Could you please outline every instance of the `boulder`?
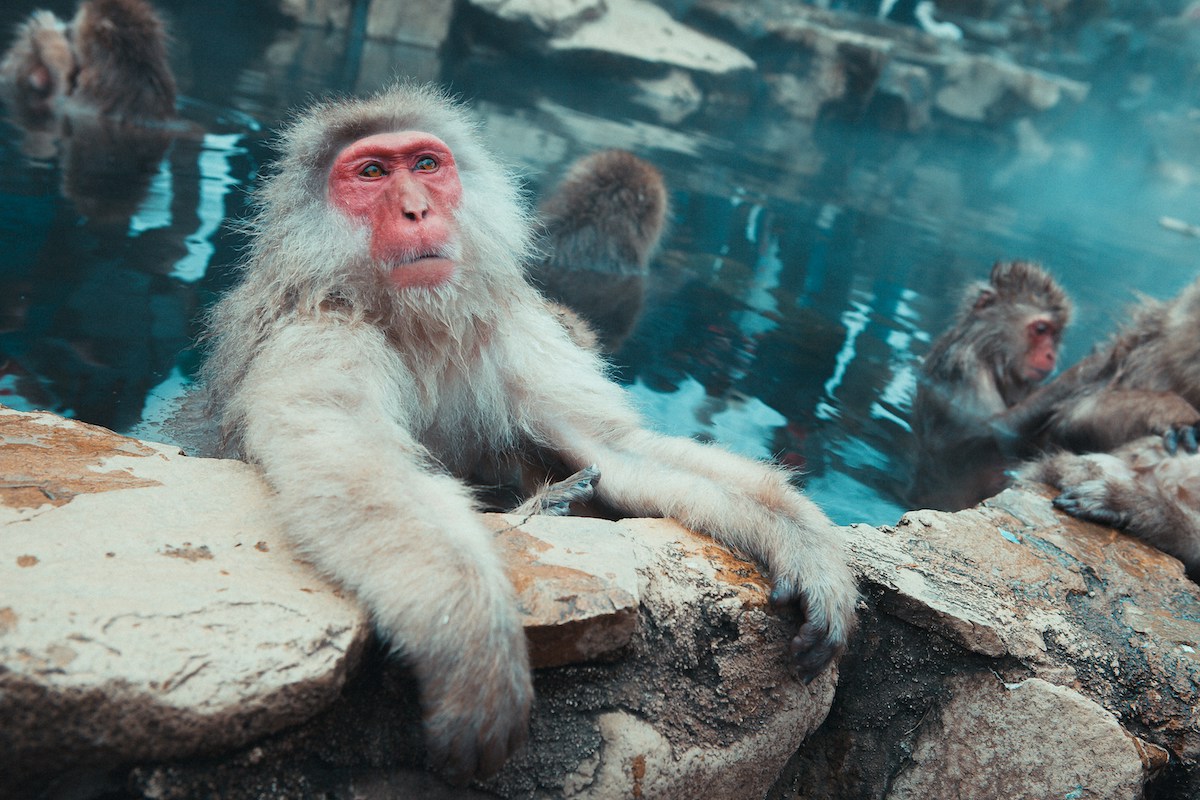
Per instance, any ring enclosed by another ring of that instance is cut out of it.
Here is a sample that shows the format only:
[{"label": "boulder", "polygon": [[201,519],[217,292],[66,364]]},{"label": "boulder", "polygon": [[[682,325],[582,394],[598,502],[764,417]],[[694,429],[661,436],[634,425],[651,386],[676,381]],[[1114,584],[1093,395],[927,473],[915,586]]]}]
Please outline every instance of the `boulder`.
[{"label": "boulder", "polygon": [[487,15],[511,24],[511,30],[525,32],[521,46],[547,56],[563,57],[574,61],[581,57],[649,66],[663,71],[674,68],[712,76],[724,76],[754,70],[755,63],[737,48],[675,21],[666,11],[646,0],[471,0],[473,6]]},{"label": "boulder", "polygon": [[1180,562],[1131,537],[1064,516],[1051,507],[1046,487],[1022,484],[974,509],[953,513],[911,511],[894,527],[851,526],[851,549],[864,581],[865,602],[859,634],[842,662],[838,697],[828,720],[791,762],[770,798],[1062,797],[1093,798],[1191,797],[1200,795],[1200,721],[1193,712],[1200,692],[1200,589],[1185,577]]},{"label": "boulder", "polygon": [[914,132],[932,123],[931,110],[953,119],[970,122],[1000,123],[1044,112],[1065,103],[1081,103],[1090,89],[1085,83],[1019,64],[1001,53],[966,49],[959,42],[943,40],[912,27],[896,25],[855,14],[825,10],[794,0],[771,0],[749,6],[736,0],[698,0],[691,13],[708,22],[705,28],[737,31],[737,43],[759,64],[774,101],[799,119],[813,119],[830,112],[855,120],[869,114],[891,126]]},{"label": "boulder", "polygon": [[[48,788],[86,798],[116,786],[145,798],[461,797],[421,770],[423,758],[415,683],[402,665],[368,644],[369,627],[358,605],[293,552],[267,512],[267,489],[254,469],[237,461],[186,457],[172,449],[59,417],[0,409],[0,564],[4,565],[0,620],[0,797],[34,797]],[[485,788],[495,797],[709,797],[708,791],[761,797],[802,741],[818,726],[832,704],[836,669],[805,685],[787,674],[785,653],[793,624],[768,611],[767,582],[753,565],[670,521],[489,516],[524,618],[538,694],[529,743]]]},{"label": "boulder", "polygon": [[263,487],[248,465],[174,456],[169,448],[122,437],[109,431],[43,414],[24,414],[0,408],[0,720],[0,782],[20,774],[55,772],[71,766],[169,758],[237,746],[305,719],[332,703],[359,659],[369,629],[358,606],[293,556],[266,512]]},{"label": "boulder", "polygon": [[[406,0],[402,3],[379,0],[367,0],[364,32],[367,38],[437,49],[446,40],[454,13],[454,4],[438,0]],[[282,13],[307,26],[344,30],[354,25],[354,0],[279,0],[279,8]]]}]

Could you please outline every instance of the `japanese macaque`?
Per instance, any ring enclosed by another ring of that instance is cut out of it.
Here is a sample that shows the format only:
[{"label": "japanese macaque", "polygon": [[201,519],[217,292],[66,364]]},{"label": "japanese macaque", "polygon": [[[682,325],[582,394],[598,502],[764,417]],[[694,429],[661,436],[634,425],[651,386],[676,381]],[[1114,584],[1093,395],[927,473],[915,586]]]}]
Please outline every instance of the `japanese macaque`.
[{"label": "japanese macaque", "polygon": [[143,0],[86,0],[79,7],[71,27],[78,69],[70,99],[95,109],[103,115],[128,120],[164,119],[173,115],[175,110],[176,85],[168,60],[166,30],[155,9]]},{"label": "japanese macaque", "polygon": [[1071,315],[1071,303],[1057,282],[1039,266],[1028,261],[996,262],[987,283],[977,283],[968,289],[954,325],[935,341],[923,364],[911,422],[918,446],[911,500],[917,505],[951,511],[969,507],[1001,490],[1010,482],[1006,471],[1028,452],[1038,427],[1050,413],[1052,399],[1044,392],[1034,392],[1056,367],[1062,335]]},{"label": "japanese macaque", "polygon": [[84,0],[69,25],[56,18],[50,11],[36,11],[17,30],[16,38],[0,65],[0,94],[13,117],[24,129],[23,152],[34,158],[60,157],[64,195],[72,199],[81,213],[92,219],[109,222],[125,222],[142,200],[175,131],[162,123],[175,117],[176,86],[167,58],[167,33],[156,11],[143,0]]},{"label": "japanese macaque", "polygon": [[68,93],[73,83],[75,70],[75,57],[68,38],[65,24],[50,11],[36,10],[17,27],[13,42],[0,61],[0,85],[4,90],[6,104],[18,109],[32,121],[47,117]]},{"label": "japanese macaque", "polygon": [[369,98],[317,104],[283,132],[277,171],[260,185],[242,282],[213,307],[205,379],[225,435],[263,474],[274,491],[275,511],[292,540],[318,567],[356,593],[371,613],[378,631],[412,667],[419,683],[426,743],[434,765],[459,781],[494,772],[524,737],[532,697],[524,635],[504,569],[464,478],[494,462],[514,458],[559,467],[550,479],[596,467],[595,498],[620,515],[669,516],[759,560],[773,580],[772,602],[801,611],[805,618],[789,647],[789,664],[801,678],[812,679],[842,652],[852,625],[856,588],[835,528],[816,506],[791,486],[787,472],[692,441],[647,431],[623,390],[608,378],[599,356],[578,344],[522,272],[534,253],[531,221],[512,178],[480,141],[470,114],[435,88],[400,85]]},{"label": "japanese macaque", "polygon": [[557,189],[539,206],[539,216],[544,227],[542,249],[548,254],[530,268],[531,278],[544,294],[580,315],[594,332],[602,349],[614,352],[634,328],[643,306],[650,263],[660,244],[668,214],[669,197],[660,171],[650,163],[623,150],[606,150],[581,159],[572,166]]},{"label": "japanese macaque", "polygon": [[1058,399],[1046,428],[1046,441],[1073,451],[1109,451],[1143,435],[1188,436],[1200,418],[1200,280],[1196,280],[1171,301],[1143,300],[1134,310],[1128,323],[1113,339],[1058,377],[1051,387],[1066,397]]},{"label": "japanese macaque", "polygon": [[1180,559],[1193,580],[1200,579],[1200,456],[1196,455],[1196,429],[1186,428],[1184,434],[1186,453],[1178,452],[1177,443],[1169,437],[1147,436],[1129,442],[1109,453],[1078,454],[1062,452],[1033,463],[1022,471],[1023,477],[1053,485],[1061,490],[1053,504],[1075,517],[1123,530]]},{"label": "japanese macaque", "polygon": [[165,28],[155,9],[143,0],[84,0],[69,26],[51,12],[38,9],[17,29],[15,38],[0,64],[0,81],[6,84],[9,103],[34,112],[50,113],[67,101],[73,110],[82,109],[121,119],[164,119],[174,114],[176,86],[168,61]]}]

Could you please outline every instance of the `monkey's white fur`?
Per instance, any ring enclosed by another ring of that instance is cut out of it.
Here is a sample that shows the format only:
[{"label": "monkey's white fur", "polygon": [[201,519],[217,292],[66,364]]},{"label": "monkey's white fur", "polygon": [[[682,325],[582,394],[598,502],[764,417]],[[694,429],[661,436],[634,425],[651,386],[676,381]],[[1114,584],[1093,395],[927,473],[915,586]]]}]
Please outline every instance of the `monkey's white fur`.
[{"label": "monkey's white fur", "polygon": [[[571,469],[599,466],[598,499],[627,515],[670,516],[756,558],[770,571],[778,601],[803,605],[808,617],[792,646],[795,666],[812,677],[843,649],[852,624],[856,589],[835,529],[815,505],[790,486],[786,472],[699,443],[649,433],[597,356],[577,346],[522,274],[530,255],[530,221],[513,179],[483,147],[469,114],[434,88],[401,85],[368,99],[324,103],[309,110],[282,134],[279,170],[262,185],[243,282],[217,305],[210,320],[213,345],[205,376],[228,441],[260,466],[276,494],[275,507],[290,535],[318,566],[358,594],[383,635],[413,666],[420,681],[428,744],[435,760],[462,777],[494,771],[524,735],[531,693],[524,639],[503,567],[461,477],[484,462],[522,450],[549,450]],[[450,284],[433,289],[393,289],[367,253],[368,232],[327,203],[327,174],[337,152],[360,137],[391,130],[425,130],[443,139],[454,153],[464,192],[455,216],[462,239],[460,264]]]}]

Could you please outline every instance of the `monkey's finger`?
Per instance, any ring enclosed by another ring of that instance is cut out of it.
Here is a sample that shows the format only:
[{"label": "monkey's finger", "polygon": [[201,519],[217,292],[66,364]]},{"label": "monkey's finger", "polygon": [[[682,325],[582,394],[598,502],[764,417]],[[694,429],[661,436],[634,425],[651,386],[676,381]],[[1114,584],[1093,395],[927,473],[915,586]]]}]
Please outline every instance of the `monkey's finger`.
[{"label": "monkey's finger", "polygon": [[842,655],[846,648],[846,642],[834,639],[827,625],[813,621],[804,624],[790,643],[789,651],[792,672],[807,684],[828,668],[829,664]]},{"label": "monkey's finger", "polygon": [[1121,527],[1125,520],[1122,515],[1108,508],[1089,494],[1082,493],[1077,490],[1073,489],[1064,492],[1054,499],[1053,505],[1076,518],[1116,528]]},{"label": "monkey's finger", "polygon": [[805,594],[791,581],[780,580],[775,585],[769,597],[770,604],[777,609],[792,612],[805,620],[789,644],[789,671],[807,684],[820,674],[846,650],[845,639],[833,636],[827,619],[814,619],[810,611],[810,604]]}]

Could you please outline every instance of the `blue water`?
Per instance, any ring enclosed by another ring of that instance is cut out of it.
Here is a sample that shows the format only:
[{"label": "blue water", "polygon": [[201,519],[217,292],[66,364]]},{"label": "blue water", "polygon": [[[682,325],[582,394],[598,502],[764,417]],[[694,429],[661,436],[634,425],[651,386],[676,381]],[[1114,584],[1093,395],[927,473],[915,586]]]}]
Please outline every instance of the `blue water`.
[{"label": "blue water", "polygon": [[[744,109],[710,109],[676,123],[664,121],[618,80],[495,55],[440,55],[418,48],[369,42],[358,52],[339,33],[291,28],[242,3],[191,4],[163,2],[173,21],[182,113],[194,127],[139,164],[87,151],[81,143],[42,141],[0,117],[0,402],[21,409],[42,408],[154,439],[163,403],[183,391],[195,368],[196,315],[230,282],[242,239],[227,223],[247,214],[245,191],[270,155],[273,128],[312,93],[373,90],[397,71],[448,83],[481,113],[494,147],[523,172],[534,194],[555,179],[571,159],[601,147],[627,147],[661,165],[672,193],[672,229],[647,285],[645,311],[613,359],[616,372],[660,430],[714,440],[750,455],[776,458],[802,471],[808,492],[839,522],[891,523],[902,514],[912,446],[907,422],[920,358],[949,317],[965,282],[983,277],[997,258],[1031,258],[1048,264],[1077,302],[1076,322],[1066,336],[1065,361],[1072,362],[1112,329],[1136,291],[1168,297],[1196,275],[1198,241],[1159,226],[1161,215],[1200,223],[1197,187],[1186,170],[1163,174],[1144,116],[1130,112],[1117,92],[1095,92],[1082,106],[1034,120],[1039,146],[1018,150],[1013,128],[960,128],[916,136],[886,132],[873,123],[824,122],[814,127]],[[0,10],[5,30],[35,5],[20,0]],[[87,153],[92,182],[81,182],[72,147]],[[67,15],[74,3],[37,3]]]}]

